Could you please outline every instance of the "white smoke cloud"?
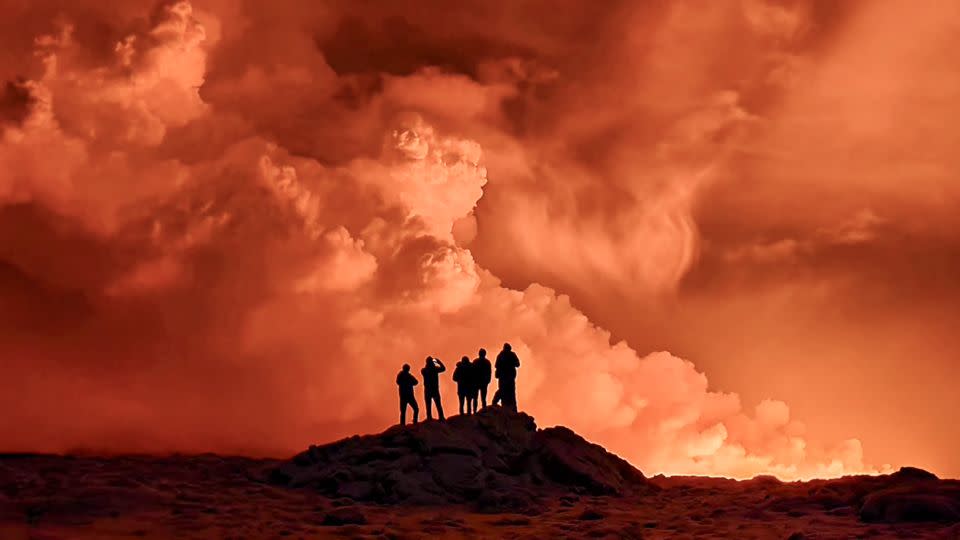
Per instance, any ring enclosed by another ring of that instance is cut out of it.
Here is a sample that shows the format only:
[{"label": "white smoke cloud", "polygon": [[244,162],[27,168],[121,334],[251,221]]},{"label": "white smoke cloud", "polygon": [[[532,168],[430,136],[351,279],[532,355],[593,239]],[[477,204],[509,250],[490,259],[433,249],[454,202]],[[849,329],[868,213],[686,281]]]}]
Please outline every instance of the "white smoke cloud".
[{"label": "white smoke cloud", "polygon": [[[521,358],[520,404],[544,425],[565,424],[631,460],[645,471],[748,476],[767,472],[790,478],[866,471],[858,441],[828,451],[813,448],[783,402],[768,400],[747,415],[735,394],[715,393],[692,363],[664,351],[641,355],[597,326],[557,291],[535,283],[521,291],[505,287],[453,238],[456,225],[471,217],[488,179],[479,142],[434,128],[419,115],[402,116],[388,132],[379,159],[356,158],[334,167],[290,152],[276,141],[253,134],[235,138],[218,157],[183,159],[158,151],[176,128],[225,122],[198,96],[206,71],[205,33],[187,1],[169,5],[153,30],[118,41],[113,65],[71,65],[71,32],[37,41],[48,71],[29,86],[37,101],[26,123],[6,130],[0,149],[0,167],[10,172],[0,184],[0,204],[32,201],[92,227],[103,244],[134,245],[132,262],[110,270],[88,295],[110,309],[134,298],[152,297],[172,320],[198,310],[210,314],[209,327],[171,328],[165,340],[189,361],[186,367],[143,372],[133,367],[110,376],[149,381],[148,392],[92,378],[85,383],[84,419],[59,436],[11,429],[37,411],[28,400],[9,408],[0,443],[5,449],[64,450],[80,445],[130,451],[130,438],[109,437],[111,422],[157,449],[232,451],[298,450],[302,445],[356,430],[374,431],[395,420],[394,371],[429,354],[451,361],[484,345],[493,355],[502,341],[511,341]],[[539,257],[562,257],[585,278],[597,275],[620,279],[618,252],[629,245],[628,276],[654,288],[674,282],[692,258],[691,190],[681,184],[640,203],[645,210],[624,218],[635,239],[611,242],[606,223],[558,222],[544,203],[523,209],[533,230],[555,230],[550,246],[535,247],[544,235],[503,237]],[[670,141],[697,141],[719,126],[744,120],[729,94],[706,111],[695,112]],[[182,381],[208,369],[229,379],[214,391],[202,392]],[[25,388],[36,395],[52,392],[62,381],[31,379]],[[181,303],[164,304],[178,289],[193,294]],[[15,380],[13,363],[0,368],[1,380]],[[248,403],[248,380],[255,380],[256,403]],[[233,408],[261,412],[255,423]],[[125,418],[110,416],[117,403],[124,403]],[[75,422],[67,415],[53,422]]]}]

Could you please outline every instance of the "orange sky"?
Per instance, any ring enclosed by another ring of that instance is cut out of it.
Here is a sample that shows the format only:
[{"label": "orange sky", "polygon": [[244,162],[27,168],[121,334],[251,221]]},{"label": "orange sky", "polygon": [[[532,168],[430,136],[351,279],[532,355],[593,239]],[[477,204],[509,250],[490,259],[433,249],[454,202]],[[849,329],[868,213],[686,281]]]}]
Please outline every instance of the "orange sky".
[{"label": "orange sky", "polygon": [[958,234],[960,110],[960,8],[949,3],[867,2],[461,2],[326,2],[194,0],[189,2],[0,1],[0,305],[0,451],[204,451],[274,454],[395,422],[395,371],[431,353],[449,361],[510,340],[522,358],[520,405],[545,425],[564,423],[653,473],[774,474],[787,478],[835,475],[909,464],[960,476],[957,375],[960,238]]}]

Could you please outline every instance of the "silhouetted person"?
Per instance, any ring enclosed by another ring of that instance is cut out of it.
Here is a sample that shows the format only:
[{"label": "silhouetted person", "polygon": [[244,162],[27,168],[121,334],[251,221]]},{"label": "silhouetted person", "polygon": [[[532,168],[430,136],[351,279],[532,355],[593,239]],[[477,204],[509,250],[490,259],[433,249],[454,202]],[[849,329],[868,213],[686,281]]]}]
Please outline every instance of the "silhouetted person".
[{"label": "silhouetted person", "polygon": [[400,424],[405,425],[406,411],[407,404],[413,409],[413,422],[415,425],[418,421],[419,408],[414,393],[414,388],[418,383],[417,379],[410,373],[410,364],[404,364],[401,371],[398,374],[396,380],[399,389],[400,407]]},{"label": "silhouetted person", "polygon": [[464,405],[466,404],[466,415],[476,411],[473,397],[475,393],[476,381],[472,364],[467,356],[463,356],[456,366],[453,375],[453,379],[457,384],[457,390],[459,402],[459,410],[461,415],[465,413]]},{"label": "silhouetted person", "polygon": [[509,343],[505,343],[502,350],[498,355],[495,364],[496,375],[498,379],[498,389],[497,394],[494,398],[494,402],[501,401],[504,407],[517,411],[516,386],[517,369],[521,366],[517,355],[513,352]]},{"label": "silhouetted person", "polygon": [[426,408],[427,419],[432,419],[432,403],[435,402],[439,420],[445,420],[442,407],[439,386],[439,373],[445,372],[446,368],[440,359],[435,359],[428,356],[425,361],[424,368],[420,369],[423,379],[424,396]]},{"label": "silhouetted person", "polygon": [[501,397],[500,384],[499,382],[501,377],[500,372],[499,365],[495,365],[495,371],[494,376],[498,381],[498,388],[495,392],[492,399],[492,405],[496,406],[497,405],[501,404]]},{"label": "silhouetted person", "polygon": [[490,360],[486,356],[486,350],[481,348],[478,353],[478,358],[474,359],[472,363],[474,377],[476,385],[472,397],[473,408],[475,412],[478,408],[478,393],[482,403],[483,408],[487,406],[487,392],[488,386],[491,381],[491,372],[492,368]]}]

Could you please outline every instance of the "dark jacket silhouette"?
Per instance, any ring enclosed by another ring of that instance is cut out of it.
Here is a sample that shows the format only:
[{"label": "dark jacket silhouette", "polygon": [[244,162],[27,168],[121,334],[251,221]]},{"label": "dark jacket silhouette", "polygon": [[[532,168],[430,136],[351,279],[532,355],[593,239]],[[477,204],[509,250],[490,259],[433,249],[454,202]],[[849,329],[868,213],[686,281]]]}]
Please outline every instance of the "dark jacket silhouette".
[{"label": "dark jacket silhouette", "polygon": [[460,414],[464,414],[464,406],[466,403],[466,415],[475,412],[475,402],[472,398],[476,391],[477,384],[475,372],[471,363],[467,356],[463,356],[460,362],[458,362],[453,374],[453,379],[457,384]]},{"label": "dark jacket silhouette", "polygon": [[466,396],[470,394],[475,386],[475,379],[472,367],[468,357],[464,356],[457,364],[452,377],[457,384],[458,394]]},{"label": "dark jacket silhouette", "polygon": [[515,411],[517,410],[516,385],[517,370],[520,366],[520,362],[518,356],[513,352],[509,343],[505,343],[503,349],[498,355],[495,364],[496,377],[498,378],[498,394],[493,401],[497,402],[497,396],[504,406]]},{"label": "dark jacket silhouette", "polygon": [[396,378],[396,383],[399,389],[400,407],[400,424],[405,425],[406,410],[407,404],[413,409],[413,422],[415,425],[418,421],[419,408],[414,393],[414,388],[418,383],[417,379],[410,373],[410,368],[409,364],[404,364],[402,369],[398,374]]},{"label": "dark jacket silhouette", "polygon": [[441,420],[445,420],[443,412],[439,388],[439,374],[446,371],[446,368],[440,359],[435,359],[428,356],[425,361],[425,364],[421,371],[423,379],[427,418],[432,420],[432,404],[435,403],[437,408],[438,418]]},{"label": "dark jacket silhouette", "polygon": [[517,370],[520,366],[520,362],[518,357],[512,350],[510,344],[505,344],[503,350],[497,355],[496,364],[497,377],[501,380],[507,379],[511,380],[515,380],[517,376]]},{"label": "dark jacket silhouette", "polygon": [[492,368],[490,360],[486,357],[486,353],[485,349],[479,349],[478,358],[474,359],[472,363],[476,383],[472,400],[472,405],[475,412],[477,409],[478,393],[482,403],[483,408],[487,406],[487,392],[488,386],[491,381]]}]

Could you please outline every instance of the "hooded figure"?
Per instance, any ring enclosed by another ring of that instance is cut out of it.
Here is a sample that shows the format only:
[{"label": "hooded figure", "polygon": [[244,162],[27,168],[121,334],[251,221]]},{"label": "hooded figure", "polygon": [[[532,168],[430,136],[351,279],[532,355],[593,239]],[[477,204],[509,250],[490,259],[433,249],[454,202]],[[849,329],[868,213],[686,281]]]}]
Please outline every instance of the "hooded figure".
[{"label": "hooded figure", "polygon": [[472,364],[475,380],[475,385],[474,392],[471,397],[474,412],[478,409],[478,393],[483,407],[487,407],[487,392],[488,386],[491,381],[491,374],[492,368],[490,360],[486,356],[486,350],[481,348],[478,353],[478,358],[474,359]]},{"label": "hooded figure", "polygon": [[405,363],[395,379],[398,386],[400,403],[400,424],[405,425],[406,410],[407,404],[413,409],[413,422],[415,425],[418,421],[419,408],[414,393],[414,387],[418,384],[418,380],[410,373],[410,365]]},{"label": "hooded figure", "polygon": [[459,410],[461,415],[465,413],[464,405],[466,404],[466,415],[476,411],[475,402],[472,397],[475,393],[476,383],[476,379],[473,367],[468,357],[464,355],[454,370],[452,379],[457,383],[457,387],[459,402]]},{"label": "hooded figure", "polygon": [[425,365],[421,370],[424,386],[424,396],[426,407],[427,419],[432,419],[432,404],[435,403],[437,408],[438,417],[441,421],[445,419],[442,407],[439,386],[439,373],[445,372],[446,368],[440,359],[435,359],[429,356],[425,359]]},{"label": "hooded figure", "polygon": [[496,375],[498,379],[498,391],[494,401],[501,401],[504,407],[508,408],[516,412],[518,408],[516,394],[516,384],[517,370],[520,366],[520,362],[509,343],[505,343],[502,351],[498,354],[495,365]]}]

